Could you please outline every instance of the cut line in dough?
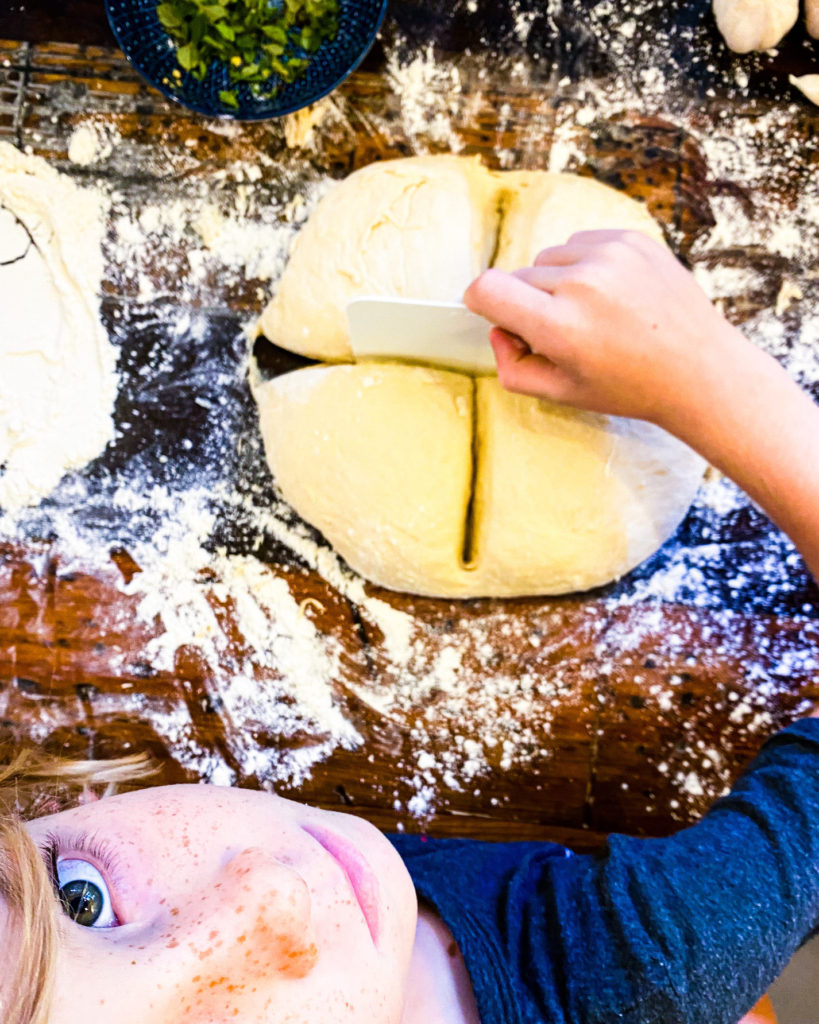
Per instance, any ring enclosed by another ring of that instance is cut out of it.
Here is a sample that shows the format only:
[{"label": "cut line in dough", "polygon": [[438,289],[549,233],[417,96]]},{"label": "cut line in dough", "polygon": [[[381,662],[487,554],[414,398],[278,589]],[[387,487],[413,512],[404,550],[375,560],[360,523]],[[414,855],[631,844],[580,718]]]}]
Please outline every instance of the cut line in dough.
[{"label": "cut line in dough", "polygon": [[467,571],[472,571],[476,566],[475,550],[476,538],[475,513],[475,496],[479,462],[477,420],[477,385],[474,378],[470,378],[471,382],[471,423],[472,427],[470,449],[469,495],[465,510],[463,534],[464,538],[461,559],[461,567]]},{"label": "cut line in dough", "polygon": [[651,424],[587,413],[504,391],[497,379],[392,363],[359,363],[305,368],[253,385],[268,461],[279,490],[298,513],[316,527],[357,572],[383,587],[443,598],[566,593],[601,585],[630,571],[669,537],[685,514],[701,478],[704,462],[683,444]]}]

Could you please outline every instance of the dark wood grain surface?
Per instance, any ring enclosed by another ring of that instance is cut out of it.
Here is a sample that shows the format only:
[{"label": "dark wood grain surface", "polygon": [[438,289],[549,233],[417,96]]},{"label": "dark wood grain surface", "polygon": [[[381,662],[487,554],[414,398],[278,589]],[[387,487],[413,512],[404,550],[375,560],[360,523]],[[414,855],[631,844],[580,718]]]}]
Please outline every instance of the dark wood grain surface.
[{"label": "dark wood grain surface", "polygon": [[[439,760],[485,718],[490,679],[466,687],[461,721],[435,718],[435,698],[382,715],[365,695],[399,683],[376,622],[311,566],[224,509],[217,515],[216,538],[232,554],[257,556],[283,577],[322,635],[335,638],[343,652],[334,698],[363,738],[355,749],[335,748],[288,792],[319,804],[361,812],[379,825],[492,838],[556,838],[582,849],[597,845],[609,830],[663,835],[702,812],[778,726],[792,719],[816,693],[813,667],[819,657],[816,592],[774,528],[747,503],[717,514],[705,504],[694,508],[673,542],[627,580],[597,593],[550,600],[439,602],[368,590],[411,618],[430,653],[477,635],[493,648],[495,678],[535,677],[555,685],[540,701],[498,697],[493,715],[509,715],[512,732],[532,731],[531,752],[507,765],[498,747],[478,774],[435,780],[428,812],[411,812],[423,782],[418,750]],[[147,652],[163,627],[144,622],[124,584],[140,568],[109,522],[111,494],[138,462],[164,484],[188,474],[212,481],[205,441],[215,423],[197,399],[232,372],[226,407],[244,447],[234,472],[261,487],[253,502],[272,500],[241,368],[245,353],[240,326],[260,308],[259,281],[212,276],[193,299],[174,300],[172,261],[182,256],[160,248],[137,257],[140,267],[115,267],[110,252],[103,309],[106,326],[124,350],[117,421],[142,424],[88,470],[98,496],[78,507],[52,502],[83,524],[95,523],[110,555],[106,571],[78,570],[47,515],[0,545],[0,713],[6,734],[84,757],[147,748],[167,765],[165,780],[208,778],[207,760],[226,766],[241,785],[265,784],[264,772],[248,771],[242,752],[313,746],[321,736],[272,732],[262,720],[237,722],[227,713],[218,676],[194,645],[180,645],[172,668],[158,669]],[[772,307],[785,277],[801,282],[807,302],[816,300],[809,267],[758,246],[702,246],[713,233],[717,199],[738,194],[752,212],[772,191],[798,203],[805,173],[817,161],[814,113],[795,99],[784,73],[810,70],[815,52],[800,30],[778,54],[736,59],[720,45],[705,4],[639,4],[635,40],[659,31],[689,94],[687,104],[627,101],[619,111],[599,108],[574,141],[574,166],[646,201],[682,258],[700,267],[754,268],[758,286],[726,296],[723,307],[740,324]],[[84,182],[99,174],[131,213],[155,195],[181,196],[242,160],[259,158],[261,200],[293,187],[287,147],[280,124],[247,126],[234,135],[167,102],[150,89],[113,48],[102,4],[29,2],[0,11],[0,137],[30,149]],[[460,71],[459,107],[453,118],[462,152],[480,154],[491,166],[545,166],[564,110],[585,80],[603,81],[620,59],[588,32],[577,2],[547,20],[534,5],[531,31],[522,41],[514,19],[530,8],[481,2],[478,6],[394,3],[380,40],[365,64],[335,95],[343,117],[325,127],[304,166],[336,178],[375,159],[412,154],[418,148],[398,114],[400,85],[385,66],[386,52],[435,53]],[[756,118],[776,108],[788,110],[788,137],[805,141],[799,156],[760,179],[751,169],[732,180],[716,176],[701,141],[730,119]],[[114,128],[121,143],[103,168],[79,168],[67,158],[72,132],[91,118]],[[145,369],[172,324],[189,316],[198,309],[208,325],[204,336],[175,336],[172,368],[146,386]],[[696,591],[637,599],[677,558],[699,573]],[[295,365],[284,352],[263,348],[259,356],[270,374]],[[220,618],[229,646],[242,646],[241,632],[228,611]],[[138,270],[148,275],[161,298],[141,303]],[[157,722],[184,717],[185,731],[176,741]],[[518,53],[532,63],[523,78],[507,73]],[[258,686],[274,686],[277,672],[261,669]],[[748,87],[734,88],[737,67],[748,73]],[[195,455],[180,457],[180,442],[190,437]]]},{"label": "dark wood grain surface", "polygon": [[69,4],[61,3],[57,0],[38,0],[34,2],[9,0],[0,13],[0,35],[7,38],[42,43],[55,41],[93,46],[113,46],[115,42],[106,18],[104,4],[98,0],[79,0]]}]

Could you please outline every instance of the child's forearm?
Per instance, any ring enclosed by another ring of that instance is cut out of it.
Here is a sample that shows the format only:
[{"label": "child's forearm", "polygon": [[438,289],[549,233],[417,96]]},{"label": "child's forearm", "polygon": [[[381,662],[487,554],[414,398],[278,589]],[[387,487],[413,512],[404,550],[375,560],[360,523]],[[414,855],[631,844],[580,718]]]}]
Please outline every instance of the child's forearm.
[{"label": "child's forearm", "polygon": [[819,924],[819,772],[819,726],[806,719],[787,728],[770,740],[727,797],[718,801],[701,822],[663,840],[611,836],[604,855],[572,857],[548,864],[549,882],[531,886],[536,893],[550,892],[547,921],[561,921],[561,928],[547,931],[548,956],[558,978],[577,977],[578,964],[594,971],[595,985],[568,985],[566,1019],[601,1024],[616,1020],[631,1024],[734,1024],[772,983],[798,947]]},{"label": "child's forearm", "polygon": [[685,441],[735,482],[787,533],[803,556],[814,578],[819,580],[819,408],[774,359],[753,346],[726,324],[726,329],[736,335],[721,347],[721,356],[696,393],[688,395],[682,403],[670,402],[656,418],[658,423]]}]

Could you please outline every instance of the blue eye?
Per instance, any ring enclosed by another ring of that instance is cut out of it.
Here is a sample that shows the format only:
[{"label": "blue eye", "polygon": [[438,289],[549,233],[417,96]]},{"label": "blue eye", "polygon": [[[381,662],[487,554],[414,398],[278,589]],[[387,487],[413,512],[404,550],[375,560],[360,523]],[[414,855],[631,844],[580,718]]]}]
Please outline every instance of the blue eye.
[{"label": "blue eye", "polygon": [[108,928],[118,926],[119,922],[113,910],[111,898],[106,881],[97,868],[83,859],[56,859],[57,893],[65,913],[71,920],[84,927],[97,928]]}]

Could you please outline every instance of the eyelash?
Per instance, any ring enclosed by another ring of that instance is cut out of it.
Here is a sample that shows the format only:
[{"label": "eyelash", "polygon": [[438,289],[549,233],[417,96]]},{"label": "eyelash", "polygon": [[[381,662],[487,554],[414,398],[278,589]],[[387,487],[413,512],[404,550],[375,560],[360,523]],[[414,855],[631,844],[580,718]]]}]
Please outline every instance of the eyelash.
[{"label": "eyelash", "polygon": [[57,864],[59,858],[67,848],[79,856],[75,859],[90,858],[97,863],[98,868],[109,881],[109,888],[115,891],[118,866],[118,859],[108,843],[87,832],[81,832],[62,837],[54,832],[48,832],[40,848],[53,890],[59,897],[59,884]]}]

